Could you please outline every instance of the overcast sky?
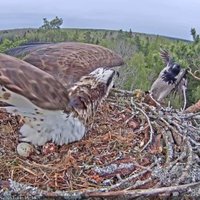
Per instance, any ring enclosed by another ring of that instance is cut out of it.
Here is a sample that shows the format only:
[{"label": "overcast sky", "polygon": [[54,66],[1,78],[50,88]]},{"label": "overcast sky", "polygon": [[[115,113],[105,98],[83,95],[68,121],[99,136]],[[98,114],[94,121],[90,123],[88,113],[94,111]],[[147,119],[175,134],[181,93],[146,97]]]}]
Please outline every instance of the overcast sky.
[{"label": "overcast sky", "polygon": [[132,29],[132,31],[137,32],[148,33],[169,36],[191,40],[190,29],[195,28],[199,34],[200,32],[200,0],[167,0],[165,1],[159,0],[86,0],[0,0],[0,30],[5,30],[3,29],[38,27],[42,25],[42,19],[45,17],[50,20],[56,16],[60,17],[64,20],[63,27],[76,28],[112,29],[117,30],[121,29],[126,30]]}]

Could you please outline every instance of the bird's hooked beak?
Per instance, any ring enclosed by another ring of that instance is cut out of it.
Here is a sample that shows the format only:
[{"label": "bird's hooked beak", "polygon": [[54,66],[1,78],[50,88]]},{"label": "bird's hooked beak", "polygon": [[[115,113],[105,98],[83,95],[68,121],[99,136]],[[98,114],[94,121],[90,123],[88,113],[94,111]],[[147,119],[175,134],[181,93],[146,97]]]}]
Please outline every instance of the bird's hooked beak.
[{"label": "bird's hooked beak", "polygon": [[[113,75],[117,78],[119,78],[120,73],[117,71],[115,71],[115,75]],[[113,83],[113,88],[115,88],[115,83]],[[114,77],[114,79],[115,79],[115,78]]]},{"label": "bird's hooked beak", "polygon": [[106,84],[107,87],[112,88],[114,84],[114,80],[119,76],[119,72],[116,71],[112,69],[101,68],[97,68],[97,69],[90,73],[90,75],[92,75],[95,79],[104,84]]},{"label": "bird's hooked beak", "polygon": [[110,76],[107,81],[106,86],[107,84],[107,88],[111,83],[114,88],[114,81],[116,77],[117,77],[119,73],[113,70],[112,74]]}]

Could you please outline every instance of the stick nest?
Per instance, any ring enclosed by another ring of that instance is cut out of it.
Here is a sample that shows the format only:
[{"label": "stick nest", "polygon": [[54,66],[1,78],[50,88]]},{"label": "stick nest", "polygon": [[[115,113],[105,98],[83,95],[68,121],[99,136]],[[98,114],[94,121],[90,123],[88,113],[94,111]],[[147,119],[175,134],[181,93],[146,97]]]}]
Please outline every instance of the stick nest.
[{"label": "stick nest", "polygon": [[[87,133],[82,140],[71,144],[55,147],[54,151],[46,154],[42,153],[42,149],[37,149],[40,153],[34,153],[28,158],[22,158],[17,154],[16,149],[18,142],[18,131],[21,125],[20,118],[3,112],[0,113],[0,187],[3,192],[17,184],[27,185],[25,189],[21,188],[18,193],[26,191],[27,187],[31,186],[46,194],[56,196],[55,191],[68,192],[75,194],[80,194],[89,197],[102,196],[102,190],[107,197],[111,196],[128,194],[132,197],[143,195],[163,193],[169,193],[184,190],[189,191],[188,189],[200,182],[200,147],[200,113],[186,113],[170,108],[164,108],[160,109],[150,105],[145,99],[143,93],[138,92],[134,93],[129,91],[114,90],[107,100],[100,106],[96,115],[89,125]],[[163,191],[157,191],[162,188],[167,188]]]}]

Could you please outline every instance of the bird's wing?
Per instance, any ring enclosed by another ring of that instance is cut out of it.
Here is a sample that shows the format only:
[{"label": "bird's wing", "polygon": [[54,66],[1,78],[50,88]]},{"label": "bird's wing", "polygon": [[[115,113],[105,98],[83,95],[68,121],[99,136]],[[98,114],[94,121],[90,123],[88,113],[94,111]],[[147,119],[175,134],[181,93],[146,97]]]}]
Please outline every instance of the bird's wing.
[{"label": "bird's wing", "polygon": [[29,54],[30,53],[36,50],[46,46],[47,45],[51,43],[34,42],[33,43],[29,43],[21,45],[17,47],[9,49],[10,50],[5,51],[5,53],[11,56],[18,57],[18,58],[22,58]]},{"label": "bird's wing", "polygon": [[51,75],[26,62],[10,56],[4,54],[0,54],[0,84],[1,88],[0,93],[0,100],[9,104],[18,106],[15,98],[11,96],[15,94],[20,95],[21,101],[24,101],[24,97],[29,100],[34,104],[41,108],[53,110],[59,109],[60,110],[65,109],[68,102],[68,95],[66,90],[63,85],[59,82]]},{"label": "bird's wing", "polygon": [[164,63],[167,65],[170,63],[174,62],[173,58],[171,57],[168,51],[164,49],[160,49],[160,55]]},{"label": "bird's wing", "polygon": [[28,53],[24,58],[25,61],[45,71],[53,76],[58,80],[62,82],[65,86],[70,87],[74,83],[78,81],[82,76],[87,75],[96,69],[100,67],[104,67],[109,68],[122,65],[124,64],[123,58],[111,50],[98,45],[74,42],[62,42],[64,43],[46,44],[35,47],[36,49]]}]

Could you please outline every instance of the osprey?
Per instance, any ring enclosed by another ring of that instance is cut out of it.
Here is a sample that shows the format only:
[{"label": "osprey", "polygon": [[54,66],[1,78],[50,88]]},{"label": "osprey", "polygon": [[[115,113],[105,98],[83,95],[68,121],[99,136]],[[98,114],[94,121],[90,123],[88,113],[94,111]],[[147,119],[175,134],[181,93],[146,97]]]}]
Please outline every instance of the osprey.
[{"label": "osprey", "polygon": [[160,55],[166,65],[166,66],[160,73],[158,77],[151,86],[150,93],[154,99],[160,102],[165,98],[173,91],[176,89],[184,91],[187,86],[186,74],[186,70],[181,68],[181,66],[172,59],[169,54],[166,50],[161,50]]},{"label": "osprey", "polygon": [[[29,142],[35,145],[43,146],[46,142],[51,141],[59,145],[66,144],[80,140],[84,135],[87,129],[87,124],[89,119],[94,116],[95,112],[102,101],[108,94],[113,85],[117,73],[112,69],[107,68],[123,64],[121,57],[107,49],[96,45],[95,47],[86,44],[70,43],[70,48],[64,50],[66,54],[59,54],[60,51],[53,47],[47,48],[46,54],[44,49],[33,51],[29,54],[32,56],[34,52],[39,55],[38,58],[33,59],[35,63],[41,63],[36,66],[27,62],[5,54],[0,54],[0,101],[4,103],[3,107],[5,108],[7,112],[17,114],[22,116],[24,120],[24,124],[20,129],[20,141]],[[80,45],[83,49],[77,48]],[[41,50],[44,53],[41,55]],[[90,56],[91,51],[93,52]],[[53,53],[48,53],[52,51]]]}]

